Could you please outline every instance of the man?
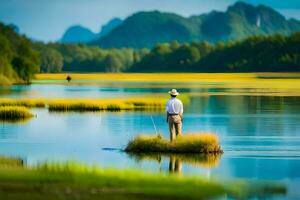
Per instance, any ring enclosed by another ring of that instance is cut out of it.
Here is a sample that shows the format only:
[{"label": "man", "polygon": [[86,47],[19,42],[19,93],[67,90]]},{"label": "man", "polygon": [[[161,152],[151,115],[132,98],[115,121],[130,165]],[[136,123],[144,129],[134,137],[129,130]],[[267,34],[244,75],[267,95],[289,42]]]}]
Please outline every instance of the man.
[{"label": "man", "polygon": [[167,123],[169,123],[170,139],[172,141],[174,141],[177,136],[182,134],[181,131],[182,127],[183,111],[183,106],[182,102],[178,99],[176,98],[179,94],[176,89],[172,89],[169,93],[171,97],[171,99],[167,102],[166,106],[167,118]]}]

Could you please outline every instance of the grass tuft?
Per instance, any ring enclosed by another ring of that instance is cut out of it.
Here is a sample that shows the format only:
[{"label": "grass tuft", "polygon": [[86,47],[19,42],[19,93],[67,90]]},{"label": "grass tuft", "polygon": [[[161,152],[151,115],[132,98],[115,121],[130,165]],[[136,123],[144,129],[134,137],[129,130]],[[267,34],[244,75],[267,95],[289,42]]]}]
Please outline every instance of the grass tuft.
[{"label": "grass tuft", "polygon": [[129,142],[125,150],[125,151],[130,152],[134,152],[149,153],[153,152],[168,153],[206,153],[204,154],[213,153],[222,153],[222,151],[219,142],[218,136],[214,134],[206,133],[208,134],[190,134],[179,136],[175,141],[171,142],[169,140],[165,139],[160,136],[155,136],[139,135]]},{"label": "grass tuft", "polygon": [[0,119],[3,120],[18,120],[27,119],[33,117],[33,115],[28,109],[24,107],[14,106],[0,106]]},{"label": "grass tuft", "polygon": [[44,100],[40,99],[0,99],[0,106],[21,106],[30,108],[34,107],[38,108],[42,108],[46,106],[46,102]]},{"label": "grass tuft", "polygon": [[1,167],[5,166],[10,167],[19,167],[23,166],[24,163],[23,160],[16,158],[12,158],[8,157],[0,156],[0,165]]}]

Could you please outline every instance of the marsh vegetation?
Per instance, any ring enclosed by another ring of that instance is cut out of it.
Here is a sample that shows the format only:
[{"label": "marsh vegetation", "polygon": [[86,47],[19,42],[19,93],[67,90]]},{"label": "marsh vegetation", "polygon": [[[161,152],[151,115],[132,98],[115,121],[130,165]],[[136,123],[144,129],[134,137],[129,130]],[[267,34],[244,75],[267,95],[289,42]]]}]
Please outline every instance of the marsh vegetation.
[{"label": "marsh vegetation", "polygon": [[126,147],[125,151],[129,152],[146,153],[151,153],[155,152],[164,153],[202,153],[206,154],[213,153],[222,153],[220,145],[218,136],[214,134],[208,133],[201,134],[188,134],[182,135],[177,137],[175,141],[170,142],[169,140],[164,138],[160,135],[139,135],[130,141]]},{"label": "marsh vegetation", "polygon": [[18,106],[0,106],[0,119],[3,120],[13,121],[14,120],[21,120],[33,117],[33,115],[27,108]]},{"label": "marsh vegetation", "polygon": [[95,112],[98,111],[124,111],[129,110],[134,111],[136,110],[141,111],[145,110],[150,111],[161,111],[164,109],[164,105],[167,100],[166,98],[158,97],[157,98],[153,97],[147,98],[135,98],[113,99],[0,99],[0,106],[5,107],[9,106],[12,107],[17,106],[21,106],[31,108],[48,108],[49,111],[59,111],[63,112],[70,111],[80,111],[78,112],[91,111]]}]

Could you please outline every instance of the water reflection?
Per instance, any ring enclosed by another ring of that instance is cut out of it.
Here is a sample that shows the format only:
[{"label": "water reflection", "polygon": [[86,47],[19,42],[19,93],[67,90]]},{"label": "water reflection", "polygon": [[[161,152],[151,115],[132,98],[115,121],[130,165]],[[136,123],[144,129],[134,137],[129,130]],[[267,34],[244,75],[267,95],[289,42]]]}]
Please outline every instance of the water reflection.
[{"label": "water reflection", "polygon": [[155,161],[159,164],[157,165],[160,166],[163,160],[168,160],[169,162],[169,172],[172,173],[177,173],[181,174],[182,172],[183,165],[191,165],[197,167],[208,169],[210,169],[218,166],[220,161],[221,155],[222,154],[175,154],[155,153],[129,153],[129,156],[136,160],[137,162],[141,162],[146,160]]},{"label": "water reflection", "polygon": [[0,119],[0,124],[4,125],[7,124],[25,124],[29,122],[29,121],[33,119],[31,118],[26,118],[22,119]]},{"label": "water reflection", "polygon": [[169,165],[169,172],[172,173],[177,173],[181,174],[182,172],[182,161],[175,156],[170,156]]}]

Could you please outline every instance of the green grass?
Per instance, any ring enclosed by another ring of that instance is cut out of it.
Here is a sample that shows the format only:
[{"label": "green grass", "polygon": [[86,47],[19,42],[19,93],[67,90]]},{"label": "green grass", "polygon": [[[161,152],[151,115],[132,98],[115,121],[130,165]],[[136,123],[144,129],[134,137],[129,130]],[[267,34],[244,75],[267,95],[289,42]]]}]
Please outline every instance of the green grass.
[{"label": "green grass", "polygon": [[139,135],[129,142],[125,150],[125,151],[130,152],[136,152],[136,153],[140,152],[149,153],[153,152],[168,153],[222,153],[222,152],[217,135],[213,134],[189,134],[183,135],[178,137],[175,141],[171,142],[159,135],[150,136],[146,135]]},{"label": "green grass", "polygon": [[24,107],[14,106],[0,106],[0,120],[9,120],[7,121],[22,120],[27,119],[33,117],[33,115],[28,109]]},{"label": "green grass", "polygon": [[0,156],[0,166],[8,166],[12,167],[12,166],[16,167],[14,166],[19,166],[19,167],[23,166],[23,160],[17,158],[13,158]]},{"label": "green grass", "polygon": [[[163,174],[149,174],[132,170],[118,170],[102,169],[94,167],[88,167],[72,163],[58,164],[46,164],[33,168],[0,168],[0,197],[13,197],[10,199],[17,199],[25,194],[42,199],[44,195],[51,199],[94,199],[104,197],[111,199],[175,199],[179,199],[183,198],[190,199],[203,199],[221,196],[225,194],[223,187],[217,183],[211,182],[201,179],[197,179],[186,177],[171,176]],[[199,188],[205,188],[205,190],[199,190]]]},{"label": "green grass", "polygon": [[6,77],[1,74],[0,75],[0,86],[6,85],[5,86],[12,84],[11,83],[11,81]]},{"label": "green grass", "polygon": [[56,199],[66,200],[73,199],[118,199],[122,200],[129,199],[140,199],[144,200],[153,199],[208,199],[222,197],[247,198],[251,196],[267,196],[277,194],[286,194],[285,186],[271,183],[265,184],[255,184],[254,188],[248,183],[244,181],[232,182],[226,184],[216,181],[208,180],[198,177],[180,176],[161,173],[149,173],[133,170],[124,170],[102,169],[95,166],[90,167],[72,162],[65,163],[48,163],[33,167],[12,166],[8,167],[0,165],[0,198],[16,200],[19,199]]}]

